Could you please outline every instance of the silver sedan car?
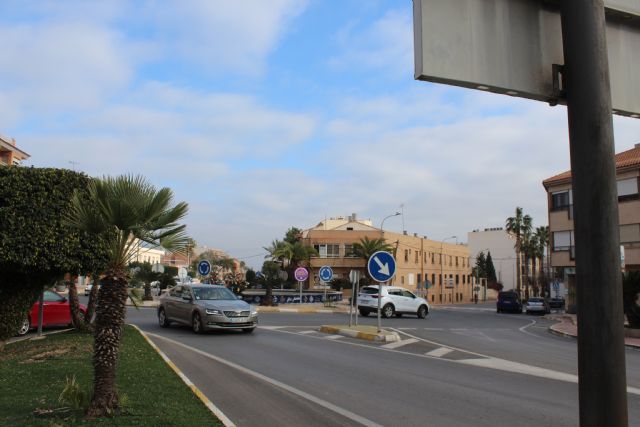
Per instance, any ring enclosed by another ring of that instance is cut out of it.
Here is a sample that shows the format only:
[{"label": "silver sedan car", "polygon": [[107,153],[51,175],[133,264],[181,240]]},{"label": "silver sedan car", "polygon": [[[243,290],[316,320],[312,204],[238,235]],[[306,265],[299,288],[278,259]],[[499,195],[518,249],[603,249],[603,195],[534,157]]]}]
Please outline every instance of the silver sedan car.
[{"label": "silver sedan car", "polygon": [[158,309],[158,319],[161,327],[167,327],[173,322],[191,326],[194,332],[202,333],[208,330],[233,329],[240,329],[246,333],[251,333],[256,328],[258,321],[258,314],[249,304],[241,300],[226,287],[215,285],[196,285],[186,284],[173,287],[168,293],[160,297],[160,303]]}]

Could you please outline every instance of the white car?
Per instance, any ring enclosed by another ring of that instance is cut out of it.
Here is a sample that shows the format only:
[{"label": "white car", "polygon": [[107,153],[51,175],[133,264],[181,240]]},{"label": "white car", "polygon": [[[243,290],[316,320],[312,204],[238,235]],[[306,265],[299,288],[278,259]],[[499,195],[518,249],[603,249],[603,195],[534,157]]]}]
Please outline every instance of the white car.
[{"label": "white car", "polygon": [[[430,310],[429,304],[424,298],[418,297],[411,292],[401,287],[391,286],[382,286],[381,289],[382,300],[380,301],[381,311],[381,316],[387,318],[392,317],[395,313],[396,317],[400,317],[404,314],[408,314],[415,315],[419,318],[425,318],[428,314]],[[362,316],[366,316],[370,313],[376,313],[378,308],[378,300],[379,286],[372,285],[362,288],[359,293],[357,300],[359,312]]]},{"label": "white car", "polygon": [[87,284],[85,287],[84,291],[84,295],[87,296],[89,296],[91,292],[92,288],[92,284]]}]

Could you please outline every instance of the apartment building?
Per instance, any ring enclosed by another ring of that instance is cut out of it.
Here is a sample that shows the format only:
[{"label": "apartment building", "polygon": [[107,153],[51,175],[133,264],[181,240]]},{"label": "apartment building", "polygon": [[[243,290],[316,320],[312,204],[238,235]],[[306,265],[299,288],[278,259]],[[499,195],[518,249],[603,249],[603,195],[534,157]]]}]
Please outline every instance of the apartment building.
[{"label": "apartment building", "polygon": [[[564,282],[572,295],[571,289],[575,289],[575,252],[573,218],[573,198],[571,180],[571,171],[548,178],[542,182],[547,193],[548,199],[549,228],[551,235],[551,265],[554,269],[556,277]],[[640,270],[640,198],[639,194],[640,170],[640,144],[636,144],[632,149],[620,153],[615,156],[617,181],[621,253],[621,268],[628,270]]]},{"label": "apartment building", "polygon": [[[396,263],[396,274],[392,283],[427,297],[430,302],[436,304],[445,303],[468,302],[472,300],[473,290],[469,252],[467,245],[430,240],[424,235],[390,232],[374,227],[370,220],[359,220],[354,213],[353,216],[330,218],[320,222],[315,227],[302,231],[302,243],[312,246],[318,251],[319,256],[311,259],[310,268],[311,288],[321,288],[318,276],[319,269],[326,265],[331,267],[334,273],[334,279],[348,279],[351,270],[359,270],[363,275],[366,268],[366,260],[355,257],[352,253],[353,244],[366,237],[371,240],[382,238],[394,248]],[[429,288],[425,289],[428,281]]]},{"label": "apartment building", "polygon": [[17,147],[15,139],[11,138],[6,138],[0,135],[0,166],[15,166],[19,165],[24,160],[28,159],[31,156]]}]

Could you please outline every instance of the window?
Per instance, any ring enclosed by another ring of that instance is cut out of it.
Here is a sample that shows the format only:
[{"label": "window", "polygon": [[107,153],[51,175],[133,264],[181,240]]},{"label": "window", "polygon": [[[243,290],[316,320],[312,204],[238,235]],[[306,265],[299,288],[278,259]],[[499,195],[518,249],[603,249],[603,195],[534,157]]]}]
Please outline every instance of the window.
[{"label": "window", "polygon": [[422,282],[421,281],[422,277],[421,273],[418,273],[417,276],[417,282],[419,286]]},{"label": "window", "polygon": [[455,263],[456,267],[460,266],[459,265],[459,257],[456,256],[455,259],[456,262]]},{"label": "window", "polygon": [[402,296],[409,298],[415,299],[415,295],[412,293],[406,290],[404,290],[400,292],[402,292]]},{"label": "window", "polygon": [[405,262],[408,262],[409,257],[409,253],[407,249],[405,249],[404,252],[404,258]]},{"label": "window", "polygon": [[455,284],[458,285],[459,283],[459,276],[460,275],[456,274],[455,279]]},{"label": "window", "polygon": [[356,257],[356,256],[353,251],[353,244],[346,244],[344,245],[345,251],[345,257]]},{"label": "window", "polygon": [[415,253],[415,263],[418,263],[419,259],[419,253],[417,250]]},{"label": "window", "polygon": [[432,282],[431,280],[432,286],[435,286],[436,282],[435,283],[436,279],[435,274],[432,274]]},{"label": "window", "polygon": [[45,291],[44,294],[43,301],[46,302],[62,302],[64,301],[64,297],[63,297],[58,294],[54,292],[49,291]]},{"label": "window", "polygon": [[617,181],[617,187],[618,197],[619,201],[638,199],[638,178],[631,178]]},{"label": "window", "polygon": [[573,231],[561,231],[553,233],[553,251],[569,251],[573,246],[574,239],[573,236]]},{"label": "window", "polygon": [[626,225],[620,225],[620,244],[627,243],[633,243],[640,242],[640,224],[630,224]]},{"label": "window", "polygon": [[404,276],[401,276],[401,284],[404,284],[405,283]]},{"label": "window", "polygon": [[552,211],[565,210],[572,204],[572,197],[571,190],[563,190],[565,191],[555,192],[551,194],[552,200]]},{"label": "window", "polygon": [[314,245],[314,247],[318,253],[320,258],[339,258],[339,244],[326,244],[324,245]]}]

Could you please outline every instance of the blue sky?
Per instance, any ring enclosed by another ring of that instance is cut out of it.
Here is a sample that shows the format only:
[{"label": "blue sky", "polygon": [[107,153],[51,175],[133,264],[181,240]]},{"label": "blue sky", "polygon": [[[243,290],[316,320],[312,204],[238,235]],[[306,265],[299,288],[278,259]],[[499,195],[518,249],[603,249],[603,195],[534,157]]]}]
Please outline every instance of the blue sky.
[{"label": "blue sky", "polygon": [[[0,62],[0,134],[17,139],[18,145],[33,156],[27,165],[73,168],[94,176],[140,173],[158,186],[170,186],[178,199],[190,203],[189,231],[200,244],[222,249],[258,268],[269,241],[282,237],[289,226],[311,227],[325,217],[355,213],[379,226],[383,217],[404,206],[405,229],[436,240],[456,234],[461,242],[472,229],[501,226],[517,205],[533,216],[535,225],[547,224],[546,197],[540,181],[569,168],[566,109],[537,102],[413,81],[412,1],[371,0],[149,1],[115,1],[3,1],[0,5],[0,38],[4,43]],[[615,117],[616,151],[627,150],[640,141],[640,121]],[[385,228],[401,231],[401,219],[387,220]]]}]

